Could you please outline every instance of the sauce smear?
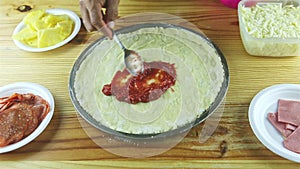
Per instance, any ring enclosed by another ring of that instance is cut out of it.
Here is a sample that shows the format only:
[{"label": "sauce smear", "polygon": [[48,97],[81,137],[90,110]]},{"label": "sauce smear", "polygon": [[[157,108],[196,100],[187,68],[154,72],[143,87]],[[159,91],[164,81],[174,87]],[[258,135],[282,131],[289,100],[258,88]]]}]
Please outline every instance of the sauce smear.
[{"label": "sauce smear", "polygon": [[174,64],[170,64],[165,62],[156,61],[158,62],[144,62],[144,72],[136,76],[132,76],[125,68],[123,71],[117,71],[110,84],[106,84],[102,89],[103,93],[108,96],[115,96],[117,100],[125,102],[132,104],[135,104],[140,102],[144,102],[144,103],[158,99],[161,96],[171,87],[175,85],[176,79],[176,72]]}]

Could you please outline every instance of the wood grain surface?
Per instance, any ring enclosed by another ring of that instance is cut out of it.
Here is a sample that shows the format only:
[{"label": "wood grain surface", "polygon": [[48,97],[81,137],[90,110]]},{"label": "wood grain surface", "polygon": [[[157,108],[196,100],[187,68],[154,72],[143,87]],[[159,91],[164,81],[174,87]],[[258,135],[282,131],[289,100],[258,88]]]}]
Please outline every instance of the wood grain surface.
[{"label": "wood grain surface", "polygon": [[70,9],[80,16],[78,0],[64,0],[60,1],[54,0],[0,0],[0,87],[11,83],[28,81],[38,83],[48,88],[55,98],[55,109],[54,116],[49,125],[43,133],[28,145],[9,153],[0,154],[0,169],[23,169],[28,168],[32,169],[47,168],[51,169],[62,168],[165,168],[231,168],[264,168],[278,169],[283,168],[299,168],[300,164],[285,159],[268,150],[255,136],[250,127],[248,119],[248,110],[250,102],[257,92],[271,85],[285,83],[300,83],[300,57],[271,58],[250,56],[245,51],[240,37],[237,14],[237,10],[225,7],[217,0],[189,0],[185,1],[171,0],[121,0],[119,7],[119,16],[121,17],[141,12],[158,12],[167,13],[178,16],[194,24],[200,29],[221,49],[227,60],[230,71],[230,86],[226,98],[224,112],[217,128],[211,137],[205,143],[199,143],[199,132],[203,124],[193,128],[181,142],[171,149],[161,154],[146,158],[131,158],[121,157],[107,151],[95,144],[85,132],[80,124],[76,111],[70,99],[68,85],[70,72],[75,61],[87,44],[87,40],[96,33],[89,33],[82,27],[78,35],[69,43],[57,49],[41,53],[34,53],[23,51],[12,42],[12,34],[15,27],[28,12],[21,12],[16,9],[20,6],[27,5],[35,9],[60,8]]}]

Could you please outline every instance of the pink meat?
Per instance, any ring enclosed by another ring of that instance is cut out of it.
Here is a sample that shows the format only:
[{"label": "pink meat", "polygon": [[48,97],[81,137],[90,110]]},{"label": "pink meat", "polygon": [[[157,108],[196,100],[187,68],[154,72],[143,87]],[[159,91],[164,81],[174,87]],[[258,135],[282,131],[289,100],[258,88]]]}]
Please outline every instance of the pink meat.
[{"label": "pink meat", "polygon": [[297,153],[300,153],[300,127],[297,127],[297,129],[285,139],[283,143],[284,147],[285,147],[290,150]]},{"label": "pink meat", "polygon": [[298,126],[300,125],[300,101],[286,100],[279,99],[278,104],[278,121],[281,122],[285,123],[289,123],[293,125]]},{"label": "pink meat", "polygon": [[291,124],[285,124],[285,129],[293,131],[296,130],[297,126],[295,126]]},{"label": "pink meat", "polygon": [[289,136],[292,132],[291,130],[287,129],[286,128],[286,123],[284,123],[278,122],[277,117],[278,117],[278,113],[268,113],[267,117],[268,119],[272,124],[278,131],[279,132],[285,137]]}]

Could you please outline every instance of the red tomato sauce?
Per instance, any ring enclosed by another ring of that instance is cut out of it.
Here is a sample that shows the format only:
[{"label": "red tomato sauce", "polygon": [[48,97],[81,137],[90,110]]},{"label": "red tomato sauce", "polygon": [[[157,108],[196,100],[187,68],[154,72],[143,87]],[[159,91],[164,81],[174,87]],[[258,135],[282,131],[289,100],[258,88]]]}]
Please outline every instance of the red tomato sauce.
[{"label": "red tomato sauce", "polygon": [[142,102],[146,103],[157,99],[161,97],[168,89],[175,85],[176,79],[176,72],[175,65],[164,62],[145,62],[144,65],[145,70],[140,74],[136,76],[132,76],[125,68],[123,71],[117,71],[113,78],[111,83],[103,86],[102,91],[105,95],[110,96],[115,96],[117,100],[125,102],[132,104],[136,104],[137,103]]}]

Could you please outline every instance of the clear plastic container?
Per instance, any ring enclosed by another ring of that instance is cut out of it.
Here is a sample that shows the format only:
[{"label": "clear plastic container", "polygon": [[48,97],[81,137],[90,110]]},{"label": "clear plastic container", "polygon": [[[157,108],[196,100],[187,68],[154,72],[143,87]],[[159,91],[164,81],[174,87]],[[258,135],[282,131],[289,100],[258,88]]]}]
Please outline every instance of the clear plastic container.
[{"label": "clear plastic container", "polygon": [[231,8],[235,8],[236,9],[238,5],[238,3],[241,1],[239,0],[220,0],[221,2],[222,3],[226,6]]},{"label": "clear plastic container", "polygon": [[[249,33],[247,30],[245,20],[243,19],[242,8],[252,7],[258,5],[262,6],[266,4],[275,3],[279,5],[285,6],[286,5],[291,5],[297,7],[300,5],[300,0],[243,0],[239,3],[238,8],[238,13],[240,32],[241,38],[244,46],[246,50],[250,55],[263,56],[275,56],[273,57],[280,56],[300,56],[300,38],[295,37],[291,38],[267,37],[269,38],[258,38],[251,35]],[[279,25],[274,25],[277,26]]]}]

